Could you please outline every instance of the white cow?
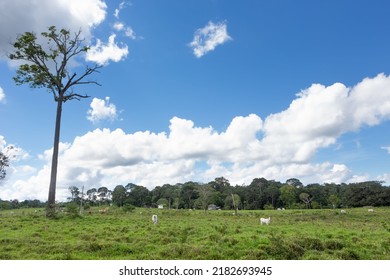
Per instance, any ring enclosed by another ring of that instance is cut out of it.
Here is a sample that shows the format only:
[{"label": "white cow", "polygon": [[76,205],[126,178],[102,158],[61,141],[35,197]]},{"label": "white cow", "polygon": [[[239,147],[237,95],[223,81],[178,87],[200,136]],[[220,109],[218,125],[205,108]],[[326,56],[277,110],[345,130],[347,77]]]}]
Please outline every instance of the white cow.
[{"label": "white cow", "polygon": [[370,208],[369,210],[368,208],[368,212],[374,212],[374,209]]},{"label": "white cow", "polygon": [[343,209],[341,210],[340,211],[341,214],[346,214],[346,210]]},{"label": "white cow", "polygon": [[264,224],[269,225],[270,223],[270,219],[271,221],[270,217],[268,218],[260,218],[260,221],[261,225]]},{"label": "white cow", "polygon": [[152,218],[153,223],[156,224],[158,223],[158,219],[157,215],[153,215]]}]

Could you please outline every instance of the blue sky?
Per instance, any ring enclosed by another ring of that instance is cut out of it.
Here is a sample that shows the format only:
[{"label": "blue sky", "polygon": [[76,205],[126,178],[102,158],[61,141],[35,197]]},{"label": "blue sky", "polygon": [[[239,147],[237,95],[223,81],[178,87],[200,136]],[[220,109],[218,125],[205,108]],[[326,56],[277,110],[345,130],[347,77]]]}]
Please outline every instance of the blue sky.
[{"label": "blue sky", "polygon": [[[92,47],[89,56],[79,58],[80,63],[99,63],[105,66],[93,77],[103,86],[87,85],[78,88],[91,99],[69,102],[64,106],[61,131],[61,149],[58,189],[58,199],[67,198],[67,186],[106,187],[113,189],[117,184],[137,183],[149,188],[166,183],[182,183],[191,180],[205,183],[223,175],[233,184],[249,184],[253,178],[263,177],[284,182],[287,178],[296,177],[306,184],[316,182],[350,182],[366,180],[382,180],[390,184],[390,135],[390,19],[387,14],[390,4],[386,1],[224,1],[220,0],[170,1],[134,0],[130,1],[72,0],[63,5],[61,0],[47,1],[38,7],[32,0],[22,1],[0,1],[0,25],[9,27],[0,30],[0,149],[12,145],[17,147],[17,156],[8,171],[8,178],[0,185],[0,199],[36,198],[46,200],[56,104],[44,89],[31,89],[26,86],[16,87],[12,80],[16,67],[5,58],[17,34],[32,30],[38,33],[51,25],[77,30],[81,28],[88,44]],[[75,66],[74,71],[83,70]]]}]

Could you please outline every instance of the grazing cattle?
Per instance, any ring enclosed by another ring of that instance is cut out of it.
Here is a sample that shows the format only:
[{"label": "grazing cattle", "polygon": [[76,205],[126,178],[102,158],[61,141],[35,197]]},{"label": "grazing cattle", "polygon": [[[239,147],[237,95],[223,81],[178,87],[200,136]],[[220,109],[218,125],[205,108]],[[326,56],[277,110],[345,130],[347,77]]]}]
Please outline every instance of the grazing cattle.
[{"label": "grazing cattle", "polygon": [[153,215],[152,218],[153,223],[156,224],[158,223],[158,220],[157,215]]},{"label": "grazing cattle", "polygon": [[346,210],[343,209],[341,210],[340,211],[341,214],[346,214]]},{"label": "grazing cattle", "polygon": [[101,209],[98,211],[102,214],[103,214],[107,213],[108,209],[109,208],[103,208],[105,209]]},{"label": "grazing cattle", "polygon": [[261,225],[264,224],[269,225],[270,223],[270,219],[271,221],[270,217],[268,218],[260,218],[260,221]]},{"label": "grazing cattle", "polygon": [[374,212],[374,209],[370,208],[369,210],[368,208],[368,212]]}]

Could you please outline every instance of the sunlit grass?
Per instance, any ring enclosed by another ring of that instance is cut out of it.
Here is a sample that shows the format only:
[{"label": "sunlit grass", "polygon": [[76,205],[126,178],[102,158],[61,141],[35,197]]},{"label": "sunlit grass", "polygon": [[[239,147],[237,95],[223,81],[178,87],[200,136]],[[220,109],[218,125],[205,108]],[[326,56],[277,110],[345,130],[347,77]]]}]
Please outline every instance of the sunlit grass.
[{"label": "sunlit grass", "polygon": [[[137,209],[131,213],[126,213],[121,209],[111,207],[107,214],[99,214],[96,208],[92,216],[85,212],[82,217],[71,218],[62,213],[57,219],[47,220],[42,211],[26,210],[0,211],[0,259],[166,259],[390,259],[390,208],[377,208],[374,213],[368,213],[366,208],[348,209],[346,214],[342,214],[337,210],[326,209],[322,210],[250,211],[241,211],[237,217],[230,211],[199,211],[177,210]],[[268,226],[259,224],[259,217],[271,217],[271,224]],[[152,214],[158,214],[159,223],[154,225],[151,219]]]}]

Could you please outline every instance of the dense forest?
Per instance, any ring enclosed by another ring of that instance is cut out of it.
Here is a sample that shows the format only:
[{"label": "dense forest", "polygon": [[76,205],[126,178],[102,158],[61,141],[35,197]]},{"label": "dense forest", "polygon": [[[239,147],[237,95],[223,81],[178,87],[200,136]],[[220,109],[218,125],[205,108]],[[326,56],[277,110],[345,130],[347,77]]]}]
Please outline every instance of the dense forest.
[{"label": "dense forest", "polygon": [[[285,208],[289,209],[312,208],[329,208],[373,206],[390,206],[390,187],[384,186],[383,182],[372,181],[344,184],[338,184],[332,183],[303,185],[299,179],[293,178],[289,179],[284,183],[263,178],[254,178],[250,185],[242,186],[238,185],[232,186],[227,179],[220,177],[206,184],[191,182],[172,185],[166,184],[150,190],[145,187],[130,183],[125,186],[117,185],[112,191],[105,187],[91,188],[85,191],[75,186],[69,187],[69,195],[68,202],[78,203],[83,202],[84,207],[99,206],[112,204],[121,207],[125,206],[132,207],[157,207],[161,204],[164,208],[173,209],[208,209],[209,205],[214,205],[213,209],[238,209],[245,210]],[[0,199],[0,209],[13,209],[27,207],[44,207],[46,203],[36,200],[27,200],[20,202],[16,200],[5,201]]]}]

